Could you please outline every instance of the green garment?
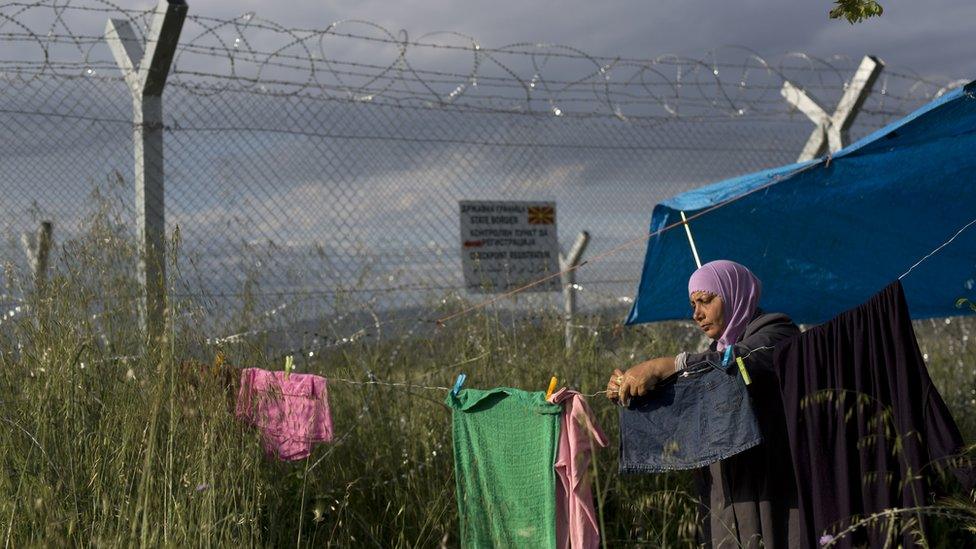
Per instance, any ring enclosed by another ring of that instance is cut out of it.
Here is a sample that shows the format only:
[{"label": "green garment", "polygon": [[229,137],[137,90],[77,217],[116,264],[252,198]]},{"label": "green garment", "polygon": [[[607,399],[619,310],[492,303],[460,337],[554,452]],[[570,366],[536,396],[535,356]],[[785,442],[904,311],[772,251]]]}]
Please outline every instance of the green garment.
[{"label": "green garment", "polygon": [[453,439],[456,483],[462,547],[471,548],[515,547],[538,548],[556,548],[556,520],[554,463],[559,436],[560,406],[546,402],[544,392],[528,392],[511,388],[497,388],[490,390],[464,389],[456,397],[449,394],[446,402],[453,412]]}]

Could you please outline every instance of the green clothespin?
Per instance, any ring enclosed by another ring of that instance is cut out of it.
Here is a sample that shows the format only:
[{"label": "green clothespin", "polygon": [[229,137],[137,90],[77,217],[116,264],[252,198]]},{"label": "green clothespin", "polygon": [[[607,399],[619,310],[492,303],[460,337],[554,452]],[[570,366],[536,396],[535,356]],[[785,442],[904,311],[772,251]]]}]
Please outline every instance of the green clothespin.
[{"label": "green clothespin", "polygon": [[284,374],[285,379],[288,379],[292,370],[294,369],[294,359],[293,355],[289,355],[285,357],[285,361]]},{"label": "green clothespin", "polygon": [[738,366],[741,375],[744,381],[747,386],[751,384],[751,379],[745,366],[744,361],[741,357],[736,357],[735,361]]}]

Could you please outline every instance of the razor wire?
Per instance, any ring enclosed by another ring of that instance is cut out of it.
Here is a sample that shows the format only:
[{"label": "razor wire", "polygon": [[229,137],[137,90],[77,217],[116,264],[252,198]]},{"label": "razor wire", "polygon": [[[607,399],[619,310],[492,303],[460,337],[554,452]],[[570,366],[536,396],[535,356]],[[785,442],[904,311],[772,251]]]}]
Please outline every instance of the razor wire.
[{"label": "razor wire", "polygon": [[[720,48],[697,58],[663,55],[651,58],[595,55],[570,46],[529,42],[494,46],[453,31],[414,35],[365,21],[339,21],[318,29],[289,28],[250,12],[228,19],[188,15],[164,95],[167,233],[179,242],[169,270],[173,306],[205,324],[208,338],[225,342],[260,333],[351,333],[349,326],[372,326],[375,318],[413,318],[450,302],[475,300],[461,281],[457,202],[462,199],[556,200],[561,241],[569,243],[578,231],[589,230],[593,255],[644,233],[652,205],[674,194],[734,175],[793,161],[814,126],[779,96],[784,81],[792,82],[829,111],[846,89],[858,60],[793,53],[769,58],[743,47]],[[103,0],[0,2],[0,143],[7,154],[0,186],[5,194],[2,262],[25,269],[18,238],[44,218],[54,221],[58,243],[79,239],[97,223],[107,248],[133,232],[132,99],[102,35],[107,18],[124,19],[141,35],[149,28],[152,10],[130,10]],[[924,78],[904,69],[885,68],[850,132],[852,139],[868,134],[961,83]],[[579,273],[580,307],[621,312],[636,288],[643,250],[637,248]],[[514,306],[528,311],[555,310],[560,298],[554,294],[522,295]],[[71,261],[69,248],[57,247],[51,266]],[[128,262],[106,252],[111,269],[132,270]]]},{"label": "razor wire", "polygon": [[[231,20],[189,15],[164,95],[167,232],[173,245],[168,268],[173,317],[198,332],[206,353],[269,341],[265,362],[275,369],[283,355],[295,355],[302,370],[323,374],[352,394],[352,412],[330,448],[316,453],[309,472],[359,435],[358,427],[384,398],[383,387],[407,395],[416,390],[442,391],[455,370],[505,351],[491,346],[461,362],[430,364],[411,375],[399,375],[398,345],[386,356],[378,378],[363,360],[347,372],[328,368],[330,353],[380,340],[402,345],[430,336],[434,324],[418,322],[484,299],[467,291],[461,278],[458,199],[555,199],[561,238],[567,245],[580,230],[590,231],[593,256],[646,233],[653,204],[674,194],[730,176],[793,161],[814,126],[778,95],[784,80],[799,86],[830,112],[854,72],[857,60],[794,53],[770,58],[744,48],[722,48],[695,58],[666,55],[650,58],[593,55],[573,47],[530,42],[493,47],[455,32],[411,34],[362,21],[341,21],[319,29],[290,29],[249,12]],[[0,178],[5,214],[0,222],[0,262],[11,267],[0,274],[0,328],[29,311],[20,281],[28,270],[19,237],[45,219],[56,223],[51,268],[76,272],[80,261],[118,285],[99,282],[101,294],[123,304],[134,297],[133,117],[131,97],[102,35],[107,18],[127,19],[139,34],[149,28],[151,13],[99,0],[0,2],[0,145],[5,152]],[[597,330],[604,315],[619,316],[632,302],[644,250],[639,246],[582,270],[572,289],[579,297],[582,330]],[[891,66],[882,73],[850,133],[854,140],[897,119],[961,82],[930,80]],[[557,294],[523,295],[495,312],[521,319],[562,320]]]}]

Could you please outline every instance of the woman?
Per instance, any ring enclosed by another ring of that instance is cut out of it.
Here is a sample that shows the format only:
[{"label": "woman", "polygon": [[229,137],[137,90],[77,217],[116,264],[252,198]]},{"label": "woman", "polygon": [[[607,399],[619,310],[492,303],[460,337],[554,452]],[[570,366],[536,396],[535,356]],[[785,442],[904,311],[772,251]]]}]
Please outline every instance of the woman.
[{"label": "woman", "polygon": [[688,287],[694,322],[713,341],[705,353],[681,353],[677,356],[656,358],[636,365],[624,372],[615,370],[607,386],[607,395],[613,401],[626,402],[632,397],[644,395],[659,381],[692,364],[705,360],[720,364],[726,347],[733,346],[735,356],[748,356],[746,365],[753,382],[750,386],[752,401],[763,436],[762,444],[695,472],[703,513],[708,515],[701,528],[702,542],[710,547],[794,547],[799,545],[796,491],[778,382],[772,366],[772,349],[776,343],[799,333],[799,329],[786,314],[766,313],[757,308],[762,284],[746,267],[731,261],[720,260],[705,264],[691,275]]}]

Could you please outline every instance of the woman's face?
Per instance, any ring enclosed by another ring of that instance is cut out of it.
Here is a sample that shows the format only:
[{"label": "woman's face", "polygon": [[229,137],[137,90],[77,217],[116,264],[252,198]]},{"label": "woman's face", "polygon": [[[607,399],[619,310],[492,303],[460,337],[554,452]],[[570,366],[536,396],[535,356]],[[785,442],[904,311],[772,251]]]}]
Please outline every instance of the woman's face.
[{"label": "woman's face", "polygon": [[691,306],[693,310],[693,319],[704,333],[712,339],[718,339],[724,331],[725,327],[725,323],[722,299],[717,295],[702,291],[698,291],[691,294]]}]

